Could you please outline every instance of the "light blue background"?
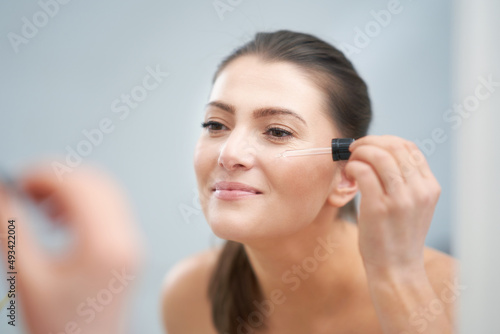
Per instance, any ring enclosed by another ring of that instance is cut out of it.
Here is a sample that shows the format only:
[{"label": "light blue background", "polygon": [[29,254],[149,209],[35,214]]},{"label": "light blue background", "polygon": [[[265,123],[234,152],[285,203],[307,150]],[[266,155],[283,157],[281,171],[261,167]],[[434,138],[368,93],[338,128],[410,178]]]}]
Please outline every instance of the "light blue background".
[{"label": "light blue background", "polygon": [[[86,1],[73,0],[59,8],[59,12],[31,39],[15,53],[7,37],[10,32],[21,34],[22,17],[30,18],[41,9],[37,2],[24,0],[0,2],[0,148],[2,165],[13,173],[44,157],[65,156],[67,144],[73,148],[84,138],[82,131],[97,127],[103,118],[111,118],[115,127],[84,161],[102,166],[124,184],[147,239],[150,256],[132,306],[131,333],[162,333],[159,309],[160,286],[165,273],[179,260],[212,244],[215,240],[198,209],[194,190],[196,186],[192,162],[193,149],[200,131],[203,108],[209,94],[211,77],[221,59],[261,30],[289,29],[314,34],[338,46],[344,43],[354,44],[355,28],[364,29],[374,18],[370,12],[387,8],[389,1],[283,1],[244,0],[220,19],[211,0],[185,1],[132,0]],[[444,112],[454,104],[450,96],[450,71],[451,1],[401,0],[402,12],[392,16],[391,22],[372,38],[369,45],[349,57],[369,86],[375,115],[371,134],[394,134],[414,141],[429,138],[433,129],[442,127],[449,139],[454,135],[442,118]],[[450,251],[450,169],[450,139],[437,146],[427,159],[443,190],[427,240],[428,245]],[[148,66],[154,69],[157,65],[170,76],[122,121],[111,109],[111,102],[141,83]],[[1,333],[22,333],[21,328],[10,329],[2,312],[0,326]],[[188,208],[194,213],[186,219],[180,213]]]}]

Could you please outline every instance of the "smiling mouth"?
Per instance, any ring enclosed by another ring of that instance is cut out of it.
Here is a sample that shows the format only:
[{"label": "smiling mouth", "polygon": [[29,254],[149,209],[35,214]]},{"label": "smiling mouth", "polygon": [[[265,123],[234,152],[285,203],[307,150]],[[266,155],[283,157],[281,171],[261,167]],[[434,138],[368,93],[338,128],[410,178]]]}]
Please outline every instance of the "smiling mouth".
[{"label": "smiling mouth", "polygon": [[212,191],[219,192],[228,192],[243,193],[256,194],[260,194],[263,192],[261,192],[256,188],[244,183],[237,182],[219,181],[213,186]]},{"label": "smiling mouth", "polygon": [[225,192],[242,193],[251,194],[255,195],[262,194],[262,192],[250,190],[236,189],[212,189],[212,192]]},{"label": "smiling mouth", "polygon": [[263,193],[252,189],[213,189],[212,191],[214,195],[215,198],[222,200],[231,201],[254,198]]}]

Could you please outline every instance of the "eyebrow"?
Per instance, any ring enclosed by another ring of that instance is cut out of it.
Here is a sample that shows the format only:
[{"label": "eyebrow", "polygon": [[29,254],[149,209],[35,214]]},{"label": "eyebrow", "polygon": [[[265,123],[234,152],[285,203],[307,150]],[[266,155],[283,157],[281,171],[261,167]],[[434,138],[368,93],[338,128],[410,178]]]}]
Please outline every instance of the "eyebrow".
[{"label": "eyebrow", "polygon": [[[300,115],[293,111],[285,108],[277,107],[264,107],[253,110],[253,118],[258,118],[275,115],[289,115],[295,117],[307,126],[306,122]],[[235,115],[235,107],[229,104],[224,103],[219,101],[212,101],[207,103],[206,107],[213,106],[221,109],[231,114]]]}]

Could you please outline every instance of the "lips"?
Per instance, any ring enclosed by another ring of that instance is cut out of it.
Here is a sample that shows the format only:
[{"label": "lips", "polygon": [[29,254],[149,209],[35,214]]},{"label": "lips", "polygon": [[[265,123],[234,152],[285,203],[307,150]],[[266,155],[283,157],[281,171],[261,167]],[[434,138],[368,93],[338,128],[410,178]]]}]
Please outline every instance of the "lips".
[{"label": "lips", "polygon": [[243,183],[235,182],[230,182],[222,181],[216,183],[214,189],[212,190],[217,191],[235,191],[246,192],[256,194],[261,194],[262,192],[255,188]]},{"label": "lips", "polygon": [[257,189],[246,184],[241,183],[237,182],[228,182],[224,181],[222,182],[217,182],[214,188],[212,189],[215,197],[221,200],[225,200],[230,201],[253,198],[263,193]]}]

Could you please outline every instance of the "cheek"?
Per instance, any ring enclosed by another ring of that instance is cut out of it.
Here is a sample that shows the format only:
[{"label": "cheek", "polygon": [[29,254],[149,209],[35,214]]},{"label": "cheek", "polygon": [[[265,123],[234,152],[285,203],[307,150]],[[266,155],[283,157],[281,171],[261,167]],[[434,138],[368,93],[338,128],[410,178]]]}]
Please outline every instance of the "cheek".
[{"label": "cheek", "polygon": [[193,158],[193,162],[196,175],[198,177],[201,175],[206,168],[206,158],[203,154],[207,152],[203,149],[203,144],[199,140],[196,145]]},{"label": "cheek", "polygon": [[279,206],[292,215],[306,216],[309,217],[316,215],[321,208],[325,203],[334,174],[334,165],[329,156],[312,156],[308,157],[297,157],[281,158],[283,161],[277,161],[271,177],[269,179],[272,188],[277,194],[283,204]]},{"label": "cheek", "polygon": [[196,176],[198,186],[198,190],[200,199],[200,203],[202,207],[206,205],[206,201],[209,194],[210,178],[211,172],[217,162],[217,158],[201,139],[197,143],[194,153],[193,160],[193,164]]}]

